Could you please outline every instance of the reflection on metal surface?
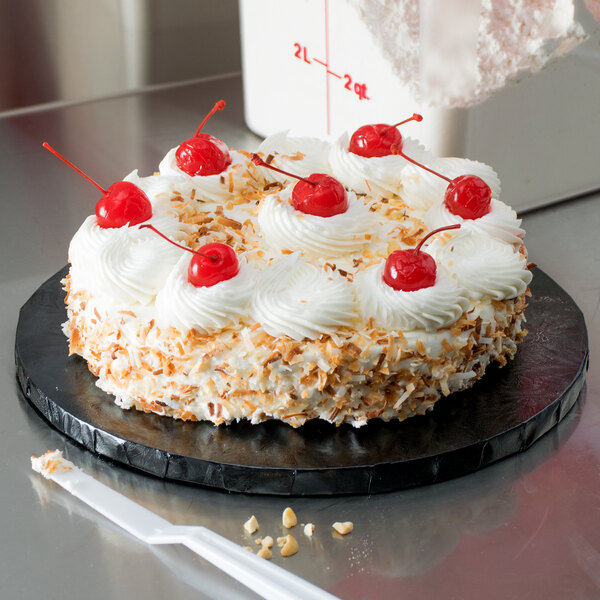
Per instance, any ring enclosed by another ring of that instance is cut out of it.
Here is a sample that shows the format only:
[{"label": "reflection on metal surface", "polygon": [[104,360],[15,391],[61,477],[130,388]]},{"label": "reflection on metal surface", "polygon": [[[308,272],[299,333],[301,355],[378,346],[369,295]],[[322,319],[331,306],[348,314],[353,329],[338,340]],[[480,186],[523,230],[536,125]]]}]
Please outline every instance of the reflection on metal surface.
[{"label": "reflection on metal surface", "polygon": [[[463,556],[462,544],[475,540],[520,520],[520,512],[531,481],[539,487],[545,479],[553,477],[552,459],[562,448],[578,424],[583,406],[581,398],[562,423],[544,437],[527,452],[501,462],[475,475],[445,483],[403,492],[376,495],[371,497],[353,496],[335,501],[329,498],[300,498],[285,500],[272,497],[233,495],[163,481],[136,473],[100,459],[70,442],[63,443],[65,458],[77,463],[94,477],[175,524],[195,524],[209,527],[237,543],[255,547],[254,538],[270,535],[275,538],[286,533],[281,524],[281,513],[284,506],[292,505],[300,523],[313,522],[317,526],[311,538],[304,536],[299,526],[292,531],[301,548],[293,559],[283,559],[274,551],[274,561],[345,599],[394,597],[395,585],[414,586],[416,581],[441,565],[452,555]],[[230,592],[223,576],[191,559],[188,553],[169,548],[151,550],[164,564],[189,585],[214,598],[235,598],[235,586]],[[100,526],[99,530],[121,531],[111,523],[49,481],[31,476],[31,481],[42,505],[56,503]],[[354,531],[342,539],[335,539],[331,533],[331,524],[338,519],[354,521]],[[126,564],[128,548],[113,547],[119,542],[116,536],[100,536],[101,543],[110,545]],[[242,525],[252,513],[256,516],[261,527],[255,535],[244,534]],[[531,531],[525,530],[522,535],[527,543],[521,546],[521,554],[533,543]],[[543,511],[531,525],[534,532],[543,516]],[[465,597],[471,597],[467,579],[463,584]]]},{"label": "reflection on metal surface", "polygon": [[240,70],[237,0],[172,0],[168,2],[157,0],[23,0],[0,0],[0,111],[31,105],[62,100],[75,100],[120,93],[153,84],[180,81]]}]

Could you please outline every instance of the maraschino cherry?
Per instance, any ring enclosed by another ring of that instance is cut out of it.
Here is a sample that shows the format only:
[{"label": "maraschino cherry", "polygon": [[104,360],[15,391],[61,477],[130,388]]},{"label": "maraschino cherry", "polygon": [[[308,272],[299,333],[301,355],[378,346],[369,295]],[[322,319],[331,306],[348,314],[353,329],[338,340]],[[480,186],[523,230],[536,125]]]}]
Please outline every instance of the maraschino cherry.
[{"label": "maraschino cherry", "polygon": [[188,282],[196,287],[210,287],[220,282],[228,280],[237,275],[240,267],[237,257],[231,246],[223,243],[210,243],[203,246],[197,251],[181,245],[166,236],[150,224],[143,224],[139,227],[150,229],[167,241],[176,246],[193,254],[188,270]]},{"label": "maraschino cherry", "polygon": [[206,116],[197,129],[193,137],[183,142],[176,150],[176,162],[178,167],[187,174],[191,176],[208,176],[222,173],[231,164],[232,160],[228,146],[221,140],[208,134],[200,133],[204,125],[217,110],[222,110],[226,105],[224,100],[219,100]]},{"label": "maraschino cherry", "polygon": [[348,149],[348,151],[367,158],[387,156],[393,154],[391,150],[392,146],[402,149],[403,143],[402,135],[396,127],[413,120],[419,122],[424,117],[415,113],[411,117],[393,125],[381,124],[364,125],[355,131],[351,137]]},{"label": "maraschino cherry", "polygon": [[485,181],[478,176],[465,174],[451,179],[427,167],[404,154],[400,148],[394,147],[392,152],[403,157],[410,162],[443,179],[449,183],[445,191],[444,204],[450,213],[469,220],[477,219],[489,213],[491,209],[491,189]]},{"label": "maraschino cherry", "polygon": [[122,181],[115,182],[106,190],[73,164],[51,147],[48,143],[44,142],[43,146],[85,178],[104,194],[96,204],[95,211],[98,225],[102,228],[119,228],[125,225],[136,225],[145,221],[152,217],[152,206],[146,194],[137,186],[130,182]]},{"label": "maraschino cherry", "polygon": [[412,249],[398,250],[391,253],[386,260],[383,275],[384,282],[395,290],[400,291],[414,291],[433,286],[436,280],[437,269],[435,261],[431,255],[421,250],[422,244],[433,235],[443,231],[461,228],[460,223],[433,230],[422,239],[416,248]]},{"label": "maraschino cherry", "polygon": [[292,190],[292,202],[295,209],[303,213],[323,217],[329,217],[346,212],[348,205],[347,193],[342,184],[334,178],[326,174],[318,173],[313,173],[307,179],[290,173],[268,164],[257,155],[253,154],[251,159],[253,163],[299,180]]}]

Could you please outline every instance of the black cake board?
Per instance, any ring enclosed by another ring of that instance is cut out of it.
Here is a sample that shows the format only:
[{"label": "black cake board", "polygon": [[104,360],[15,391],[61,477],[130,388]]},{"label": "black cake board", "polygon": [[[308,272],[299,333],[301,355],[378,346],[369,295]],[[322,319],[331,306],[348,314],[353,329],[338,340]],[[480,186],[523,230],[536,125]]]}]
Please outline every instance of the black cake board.
[{"label": "black cake board", "polygon": [[185,422],[117,407],[110,396],[97,388],[84,360],[77,356],[68,357],[68,344],[60,326],[67,318],[60,281],[67,272],[66,266],[41,286],[21,309],[16,336],[17,377],[25,396],[52,426],[93,452],[155,476],[236,492],[283,495],[329,495],[378,493],[434,483],[467,474],[526,449],[563,419],[576,401],[582,389],[588,362],[588,341],[583,315],[569,295],[541,270],[535,269],[531,289],[533,294],[526,312],[528,333],[513,361],[503,368],[492,366],[473,388],[439,401],[432,412],[400,422],[386,423],[376,420],[357,430],[348,424],[337,427],[318,419],[296,429],[280,421],[271,421],[255,425],[243,422],[221,427],[205,422]]}]

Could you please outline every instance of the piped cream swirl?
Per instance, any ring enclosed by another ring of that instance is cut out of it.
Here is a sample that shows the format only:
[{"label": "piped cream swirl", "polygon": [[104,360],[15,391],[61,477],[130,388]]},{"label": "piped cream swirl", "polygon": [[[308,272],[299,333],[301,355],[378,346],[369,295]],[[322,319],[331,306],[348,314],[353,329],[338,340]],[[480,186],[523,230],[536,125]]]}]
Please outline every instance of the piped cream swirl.
[{"label": "piped cream swirl", "polygon": [[[93,214],[86,219],[71,241],[69,249],[72,284],[75,289],[81,288],[95,295],[106,295],[112,300],[125,305],[149,305],[163,286],[171,270],[181,255],[181,250],[164,240],[149,229],[141,229],[137,226],[116,228],[102,228],[97,225],[96,218]],[[170,215],[158,213],[146,222],[155,226],[159,231],[176,238],[182,238],[187,227]]]},{"label": "piped cream swirl", "polygon": [[253,269],[246,264],[245,260],[240,260],[240,270],[236,276],[208,287],[196,287],[188,282],[188,269],[192,255],[186,251],[170,273],[163,287],[156,298],[157,325],[162,326],[172,326],[184,333],[192,329],[204,334],[217,332],[247,316],[250,298],[253,288]]},{"label": "piped cream swirl", "polygon": [[[369,158],[357,155],[348,151],[349,137],[347,133],[341,136],[332,146],[329,156],[329,161],[334,176],[344,185],[357,193],[367,194],[376,197],[388,197],[399,194],[401,187],[401,171],[411,163],[399,155],[392,155]],[[431,154],[425,150],[417,141],[410,138],[403,138],[403,151],[412,158],[421,162],[430,162]]]},{"label": "piped cream swirl", "polygon": [[515,249],[513,245],[474,231],[462,230],[448,239],[436,238],[426,250],[439,262],[442,263],[457,281],[458,285],[467,289],[472,300],[480,300],[485,297],[495,300],[502,300],[514,298],[524,293],[532,278],[532,273],[528,270],[526,258]]},{"label": "piped cream swirl", "polygon": [[307,214],[297,210],[291,205],[292,184],[279,194],[273,194],[264,199],[258,218],[259,226],[267,244],[278,250],[300,250],[306,255],[318,257],[333,257],[361,250],[375,234],[374,228],[376,224],[368,207],[352,192],[348,192],[348,208],[346,212],[329,217],[323,217]]},{"label": "piped cream swirl", "polygon": [[492,198],[490,212],[477,219],[464,219],[460,216],[452,213],[447,209],[443,202],[433,205],[426,213],[422,219],[430,230],[445,226],[460,223],[463,230],[472,230],[499,238],[509,243],[518,245],[522,243],[525,232],[521,227],[521,219],[517,218],[516,212],[511,207],[500,201]]},{"label": "piped cream swirl", "polygon": [[173,181],[178,184],[180,193],[185,196],[189,196],[194,190],[196,199],[206,201],[224,201],[243,191],[247,184],[247,173],[249,162],[247,158],[242,152],[230,150],[232,162],[226,170],[219,174],[204,176],[190,176],[178,167],[176,161],[177,147],[170,149],[159,165],[160,175],[175,179]]},{"label": "piped cream swirl", "polygon": [[384,261],[364,270],[354,277],[354,285],[359,303],[361,314],[366,321],[372,318],[377,326],[392,330],[420,330],[433,331],[454,323],[465,311],[469,305],[468,294],[466,290],[458,286],[442,269],[438,268],[435,284],[430,287],[408,292],[395,290],[383,281]]},{"label": "piped cream swirl", "polygon": [[[413,209],[425,211],[435,204],[443,201],[448,182],[418,166],[410,164],[402,172],[402,187],[401,196],[404,202]],[[493,198],[499,198],[501,189],[500,181],[497,174],[492,167],[480,162],[461,158],[447,157],[441,157],[434,159],[427,163],[428,167],[451,179],[467,174],[477,176],[484,180],[491,188]]]},{"label": "piped cream swirl", "polygon": [[261,272],[252,301],[252,317],[260,323],[266,332],[275,337],[286,335],[298,341],[305,338],[316,339],[325,333],[332,333],[340,327],[349,326],[356,320],[355,300],[351,286],[348,281],[336,272],[328,273],[307,261],[298,252],[282,258]]},{"label": "piped cream swirl", "polygon": [[[269,164],[299,176],[306,177],[314,173],[332,174],[328,159],[330,148],[329,142],[309,137],[290,137],[287,130],[267,137],[258,148],[258,152],[262,154],[265,161],[269,155],[273,157]],[[286,183],[297,180],[264,167],[257,167],[264,179],[271,182],[275,181]]]}]

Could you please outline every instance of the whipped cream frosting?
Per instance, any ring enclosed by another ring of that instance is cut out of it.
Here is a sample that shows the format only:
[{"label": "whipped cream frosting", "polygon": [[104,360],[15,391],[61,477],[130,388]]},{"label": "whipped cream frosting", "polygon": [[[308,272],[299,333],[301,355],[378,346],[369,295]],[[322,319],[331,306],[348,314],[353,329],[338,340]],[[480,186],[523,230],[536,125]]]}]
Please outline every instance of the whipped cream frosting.
[{"label": "whipped cream frosting", "polygon": [[188,196],[194,191],[196,200],[211,201],[224,201],[241,192],[245,187],[249,162],[246,156],[241,152],[230,150],[232,162],[226,170],[219,174],[204,176],[191,176],[177,167],[176,156],[177,147],[170,149],[159,165],[160,176],[168,177],[170,183],[178,185],[178,190],[181,195]]},{"label": "whipped cream frosting", "polygon": [[[415,165],[411,164],[402,171],[402,198],[407,205],[416,210],[426,211],[434,205],[444,200],[444,195],[449,182]],[[500,181],[497,174],[492,167],[480,162],[467,159],[450,157],[433,158],[426,166],[451,179],[455,178],[461,175],[474,175],[480,177],[490,186],[493,198],[499,198],[501,189]]]},{"label": "whipped cream frosting", "polygon": [[433,240],[426,250],[438,261],[443,264],[457,281],[458,285],[467,289],[472,300],[480,300],[485,297],[495,300],[502,300],[514,298],[524,293],[533,276],[527,267],[527,259],[510,244],[475,231],[462,229],[448,239],[437,238]]},{"label": "whipped cream frosting", "polygon": [[454,323],[469,306],[468,291],[458,286],[454,280],[438,267],[435,285],[409,292],[394,289],[383,281],[384,262],[365,269],[356,276],[354,282],[361,314],[366,321],[372,318],[377,326],[392,330],[420,330],[433,331]]},{"label": "whipped cream frosting", "polygon": [[[81,287],[94,294],[103,294],[120,303],[131,305],[140,304],[145,305],[150,304],[163,286],[168,275],[180,256],[181,250],[164,240],[148,229],[140,229],[136,227],[124,227],[104,230],[97,225],[95,216],[90,216],[85,221],[73,238],[69,250],[69,260],[71,264],[71,277],[76,287]],[[165,219],[153,218],[146,222],[165,232]]]},{"label": "whipped cream frosting", "polygon": [[352,192],[348,192],[348,208],[346,212],[328,217],[323,217],[307,214],[295,209],[291,203],[293,184],[278,194],[273,194],[264,199],[258,218],[259,226],[267,244],[278,250],[300,250],[306,255],[325,258],[358,251],[362,249],[376,233],[374,229],[376,224],[368,207]]},{"label": "whipped cream frosting", "polygon": [[188,251],[183,254],[169,275],[162,289],[156,297],[156,304],[157,325],[162,326],[172,326],[185,333],[192,329],[204,334],[217,332],[247,316],[250,297],[253,289],[254,268],[248,266],[243,258],[240,261],[240,270],[236,276],[208,287],[197,287],[188,282],[188,269],[192,256]]},{"label": "whipped cream frosting", "polygon": [[307,261],[297,252],[282,258],[265,269],[259,277],[251,305],[252,315],[267,333],[275,337],[286,335],[298,341],[305,338],[316,339],[325,333],[332,333],[341,327],[350,326],[356,318],[355,301],[352,288],[348,281],[336,272],[328,273]]},{"label": "whipped cream frosting", "polygon": [[423,219],[427,227],[431,230],[448,225],[460,223],[463,230],[471,230],[487,234],[513,244],[520,245],[526,232],[520,227],[521,219],[517,218],[516,212],[508,205],[492,197],[491,204],[491,209],[489,213],[477,219],[464,219],[460,216],[452,213],[447,209],[443,202],[433,205],[425,214]]},{"label": "whipped cream frosting", "polygon": [[[288,130],[268,136],[258,147],[258,153],[262,154],[265,161],[269,155],[273,157],[270,164],[288,172],[302,177],[306,177],[314,173],[320,173],[331,174],[328,158],[330,147],[328,142],[313,137],[290,137]],[[256,167],[267,181],[285,183],[296,180],[288,176],[263,167]]]},{"label": "whipped cream frosting", "polygon": [[[333,175],[344,185],[357,193],[366,194],[376,197],[389,197],[400,193],[402,180],[401,171],[411,163],[399,155],[367,158],[348,151],[349,141],[349,136],[346,132],[332,146],[329,156],[329,160]],[[409,156],[420,162],[431,162],[432,155],[417,141],[407,137],[403,137],[403,151]]]}]

